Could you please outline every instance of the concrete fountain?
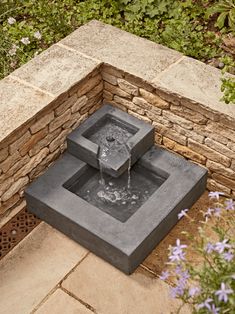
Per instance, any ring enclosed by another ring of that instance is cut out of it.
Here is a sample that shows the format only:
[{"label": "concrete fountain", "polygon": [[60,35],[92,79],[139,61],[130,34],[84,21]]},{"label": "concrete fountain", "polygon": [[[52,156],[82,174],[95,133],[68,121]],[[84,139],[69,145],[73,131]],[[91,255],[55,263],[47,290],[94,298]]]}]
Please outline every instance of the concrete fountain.
[{"label": "concrete fountain", "polygon": [[160,147],[154,145],[154,127],[124,112],[109,105],[105,105],[96,112],[67,137],[68,149],[61,158],[40,177],[27,188],[25,193],[28,209],[40,218],[104,259],[127,274],[132,273],[135,269],[177,222],[177,215],[181,210],[192,206],[205,190],[207,173],[205,169]]}]

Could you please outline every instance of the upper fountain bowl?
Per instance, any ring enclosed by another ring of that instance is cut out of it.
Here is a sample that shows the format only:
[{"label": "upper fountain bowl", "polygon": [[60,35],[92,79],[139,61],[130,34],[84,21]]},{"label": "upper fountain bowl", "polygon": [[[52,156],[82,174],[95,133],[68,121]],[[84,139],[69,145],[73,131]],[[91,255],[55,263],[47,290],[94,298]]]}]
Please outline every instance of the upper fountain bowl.
[{"label": "upper fountain bowl", "polygon": [[74,131],[67,137],[68,145],[68,151],[75,156],[92,166],[99,169],[102,164],[102,170],[113,177],[117,177],[121,175],[143,155],[154,143],[154,127],[108,104],[106,104],[83,123],[79,128]]}]

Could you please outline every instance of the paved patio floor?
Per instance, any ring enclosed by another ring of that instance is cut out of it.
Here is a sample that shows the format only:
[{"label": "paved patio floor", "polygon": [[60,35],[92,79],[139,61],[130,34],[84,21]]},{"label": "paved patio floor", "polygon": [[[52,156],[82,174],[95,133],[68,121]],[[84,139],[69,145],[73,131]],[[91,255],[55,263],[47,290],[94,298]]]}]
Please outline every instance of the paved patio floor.
[{"label": "paved patio floor", "polygon": [[[181,236],[181,231],[189,229],[196,234],[196,225],[189,224],[184,217],[138,268],[131,276],[127,276],[48,225],[43,222],[30,233],[25,239],[0,261],[0,314],[26,314],[30,313],[51,314],[88,314],[92,312],[102,314],[166,314],[175,313],[180,302],[169,297],[169,286],[158,278],[161,271],[164,267],[164,263],[167,259],[167,249],[170,244],[174,244],[176,239]],[[199,220],[201,216],[200,209],[205,209],[207,205],[207,193],[205,193],[191,209],[189,214]],[[189,307],[184,307],[181,313],[191,313]]]}]

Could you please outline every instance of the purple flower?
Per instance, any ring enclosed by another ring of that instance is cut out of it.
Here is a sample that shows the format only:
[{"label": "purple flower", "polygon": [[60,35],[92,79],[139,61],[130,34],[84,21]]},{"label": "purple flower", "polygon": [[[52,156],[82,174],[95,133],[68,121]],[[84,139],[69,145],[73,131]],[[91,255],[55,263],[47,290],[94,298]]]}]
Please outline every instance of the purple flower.
[{"label": "purple flower", "polygon": [[206,213],[203,215],[206,217],[212,216],[212,215],[214,211],[214,209],[210,208],[208,208]]},{"label": "purple flower", "polygon": [[198,309],[204,308],[208,308],[206,309],[211,310],[211,307],[210,302],[214,301],[210,298],[207,299],[202,303],[197,306]]},{"label": "purple flower", "polygon": [[187,215],[186,213],[188,212],[188,209],[183,209],[185,210],[181,210],[181,211],[178,215],[178,220],[179,220],[183,217]]},{"label": "purple flower", "polygon": [[214,216],[219,217],[220,217],[221,213],[221,208],[219,207],[215,207],[214,212]]},{"label": "purple flower", "polygon": [[233,260],[234,255],[230,252],[225,252],[223,255],[224,260],[228,262],[231,262],[229,261]]},{"label": "purple flower", "polygon": [[224,208],[227,210],[235,210],[235,204],[233,200],[231,199],[227,200],[225,202],[226,207]]},{"label": "purple flower", "polygon": [[173,298],[175,298],[183,295],[184,293],[184,288],[179,285],[175,286],[177,287],[173,287],[170,289],[170,293]]},{"label": "purple flower", "polygon": [[206,245],[205,250],[205,252],[209,254],[214,251],[215,247],[212,243],[208,242]]},{"label": "purple flower", "polygon": [[217,192],[209,192],[209,198],[211,199],[215,199],[219,200],[220,195],[224,195],[224,193],[222,192],[215,191]]},{"label": "purple flower", "polygon": [[215,304],[212,304],[211,307],[211,313],[214,314],[219,314],[220,308],[216,308]]},{"label": "purple flower", "polygon": [[228,300],[228,295],[234,292],[232,291],[234,290],[227,288],[226,289],[225,282],[224,284],[222,281],[220,290],[217,290],[215,293],[216,296],[218,296],[219,301],[224,301],[226,303]]},{"label": "purple flower", "polygon": [[189,296],[191,297],[195,296],[200,293],[200,288],[198,287],[190,287],[189,290]]},{"label": "purple flower", "polygon": [[158,277],[162,280],[165,280],[169,278],[169,274],[170,275],[168,271],[162,271],[161,276]]},{"label": "purple flower", "polygon": [[216,251],[221,254],[222,253],[223,253],[226,248],[230,249],[231,247],[231,245],[226,243],[229,241],[226,239],[225,239],[221,242],[217,242],[215,245],[215,251]]},{"label": "purple flower", "polygon": [[183,260],[185,260],[185,252],[183,252],[183,249],[188,247],[186,246],[188,245],[184,245],[180,244],[180,240],[178,238],[176,241],[176,247],[175,245],[172,249],[172,253],[169,257],[170,261],[174,262],[177,261],[177,262]]}]

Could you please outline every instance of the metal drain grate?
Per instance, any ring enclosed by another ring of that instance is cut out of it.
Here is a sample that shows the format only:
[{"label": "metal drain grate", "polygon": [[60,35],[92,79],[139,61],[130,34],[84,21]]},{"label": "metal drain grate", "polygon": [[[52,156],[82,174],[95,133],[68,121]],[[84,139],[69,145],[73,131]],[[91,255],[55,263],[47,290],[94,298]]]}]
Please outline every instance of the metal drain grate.
[{"label": "metal drain grate", "polygon": [[40,223],[40,220],[34,215],[28,212],[26,208],[24,209],[18,213],[10,220],[0,229],[0,259],[2,258],[10,251],[27,235]]}]

